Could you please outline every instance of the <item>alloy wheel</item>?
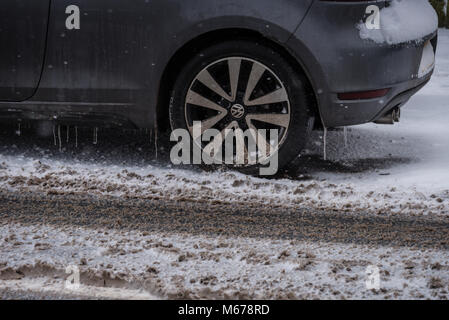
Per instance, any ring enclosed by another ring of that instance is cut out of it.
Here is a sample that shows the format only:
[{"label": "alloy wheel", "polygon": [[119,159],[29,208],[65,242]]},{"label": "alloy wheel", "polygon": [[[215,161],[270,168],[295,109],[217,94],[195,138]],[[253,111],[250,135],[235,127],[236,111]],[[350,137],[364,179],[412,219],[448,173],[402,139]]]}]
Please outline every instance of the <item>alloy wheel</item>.
[{"label": "alloy wheel", "polygon": [[[212,150],[219,148],[224,148],[224,140],[229,129],[234,129],[236,135],[249,129],[250,134],[243,141],[235,138],[235,142],[244,141],[244,145],[239,148],[235,148],[235,159],[244,157],[246,166],[263,162],[281,147],[286,138],[291,120],[290,103],[288,94],[284,85],[277,75],[267,66],[262,63],[246,57],[228,57],[211,63],[198,73],[188,89],[185,101],[185,117],[186,123],[194,140],[206,154],[214,156]],[[201,136],[209,129],[215,129],[222,139],[213,139],[209,142],[202,142]],[[255,155],[253,149],[249,147],[249,143],[255,144],[257,148]],[[201,123],[201,130],[194,130],[194,124]],[[270,129],[277,129],[277,136],[270,134]],[[266,135],[260,135],[261,129],[265,129]],[[243,150],[244,154],[237,154],[237,150]]]}]

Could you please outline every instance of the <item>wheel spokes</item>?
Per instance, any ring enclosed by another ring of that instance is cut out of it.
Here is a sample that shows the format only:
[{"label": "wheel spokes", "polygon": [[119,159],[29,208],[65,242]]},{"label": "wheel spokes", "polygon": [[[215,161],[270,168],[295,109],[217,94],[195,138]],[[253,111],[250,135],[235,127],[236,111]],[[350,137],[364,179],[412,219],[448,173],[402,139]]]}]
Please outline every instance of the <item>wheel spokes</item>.
[{"label": "wheel spokes", "polygon": [[247,123],[249,128],[251,123],[251,125],[252,125],[251,121],[254,120],[263,122],[275,125],[286,128],[288,128],[290,121],[290,115],[288,114],[248,114],[246,118]]},{"label": "wheel spokes", "polygon": [[232,101],[232,97],[227,93],[223,90],[223,89],[216,81],[207,69],[205,69],[198,75],[197,80],[202,83],[211,90],[229,101]]},{"label": "wheel spokes", "polygon": [[223,113],[227,113],[227,109],[224,108],[217,104],[218,103],[213,102],[197,93],[191,90],[190,89],[186,98],[186,103],[210,109]]},{"label": "wheel spokes", "polygon": [[202,121],[201,122],[201,130],[193,130],[193,126],[189,126],[189,129],[192,134],[192,136],[195,140],[201,136],[206,130],[210,129],[219,122],[226,116],[226,113],[219,113],[219,114],[215,116]]},{"label": "wheel spokes", "polygon": [[[225,156],[225,162],[232,161],[234,165],[252,165],[273,155],[285,138],[289,127],[291,118],[289,97],[284,85],[274,72],[261,63],[254,60],[242,57],[231,57],[219,60],[203,69],[196,77],[187,94],[186,101],[186,120],[193,139],[199,143],[205,155],[221,162],[222,156]],[[237,106],[243,109],[242,114],[231,112]],[[197,123],[201,123],[201,131],[194,127]],[[229,141],[233,149],[227,154]],[[243,128],[249,128],[251,133],[245,132]],[[205,135],[207,141],[202,141],[203,135]],[[206,132],[209,128],[216,131]]]},{"label": "wheel spokes", "polygon": [[246,105],[249,106],[265,105],[284,102],[288,100],[288,97],[285,88],[281,88],[279,89],[263,96],[247,102]]},{"label": "wheel spokes", "polygon": [[214,137],[210,143],[206,145],[203,149],[206,154],[210,155],[212,151],[221,148],[226,137],[226,130],[233,129],[235,129],[234,130],[239,128],[237,121],[233,121],[227,125],[222,131]]},{"label": "wheel spokes", "polygon": [[241,59],[235,58],[233,59],[229,59],[228,62],[229,73],[230,79],[231,93],[231,97],[232,101],[235,101],[237,95],[237,91],[240,73],[241,63]]},{"label": "wheel spokes", "polygon": [[251,71],[249,77],[244,98],[244,103],[245,105],[249,105],[249,100],[251,96],[251,95],[266,69],[265,67],[258,63],[253,63]]},{"label": "wheel spokes", "polygon": [[266,132],[264,137],[261,133],[249,120],[248,122],[248,126],[250,129],[251,135],[252,135],[257,147],[257,151],[264,157],[269,157],[271,152],[273,148],[270,143],[266,140]]},{"label": "wheel spokes", "polygon": [[[191,90],[187,94],[186,102],[193,105],[213,110],[218,112],[218,114],[207,119],[201,121],[201,132],[196,133],[196,130],[193,130],[193,127],[190,123],[188,126],[191,133],[195,132],[195,135],[201,135],[207,130],[211,128],[224,118],[228,113],[226,108],[222,107],[206,98],[195,92]],[[198,139],[198,136],[195,136],[194,139]]]}]

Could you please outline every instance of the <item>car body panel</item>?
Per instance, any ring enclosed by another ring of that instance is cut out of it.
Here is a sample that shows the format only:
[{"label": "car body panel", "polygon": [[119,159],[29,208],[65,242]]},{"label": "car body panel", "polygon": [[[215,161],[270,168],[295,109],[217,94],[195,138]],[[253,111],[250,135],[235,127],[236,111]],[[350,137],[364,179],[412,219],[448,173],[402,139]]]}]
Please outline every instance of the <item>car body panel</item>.
[{"label": "car body panel", "polygon": [[[425,42],[429,38],[436,46],[436,32],[416,41],[397,45],[378,44],[368,40],[362,40],[356,26],[365,16],[366,7],[372,3],[382,8],[387,1],[346,2],[302,0],[135,0],[51,0],[45,61],[41,75],[38,87],[30,98],[21,102],[0,102],[0,118],[57,120],[61,122],[88,122],[145,128],[155,127],[157,109],[168,110],[168,102],[160,99],[160,92],[167,89],[160,84],[173,57],[188,44],[204,35],[225,30],[249,30],[282,47],[301,65],[312,86],[323,125],[327,127],[354,125],[376,120],[391,108],[401,105],[430,78],[431,73],[422,78],[416,78]],[[391,88],[386,96],[378,99],[343,101],[338,100],[338,93],[381,89]],[[65,24],[67,16],[65,10],[68,5],[77,5],[81,11],[80,30],[67,30]],[[43,66],[38,61],[32,66],[36,70]]]},{"label": "car body panel", "polygon": [[[287,44],[291,51],[302,64],[315,90],[319,109],[323,124],[327,127],[335,127],[353,125],[374,121],[397,95],[414,88],[429,80],[431,73],[421,79],[416,78],[426,40],[436,38],[436,32],[416,41],[393,45],[376,43],[369,40],[362,40],[356,25],[365,15],[366,8],[370,3],[342,3],[327,1],[315,1],[301,25]],[[387,96],[376,99],[356,101],[339,101],[337,93],[376,90],[385,88],[391,88]],[[385,5],[385,1],[371,1],[382,9]],[[323,35],[328,35],[323,42]]]},{"label": "car body panel", "polygon": [[[46,62],[39,87],[35,95],[23,105],[13,107],[30,110],[36,118],[57,117],[61,119],[92,114],[102,115],[115,118],[117,123],[128,121],[138,127],[149,127],[153,125],[161,77],[171,57],[183,46],[200,35],[218,30],[234,28],[253,30],[268,38],[280,43],[286,42],[297,27],[313,0],[283,0],[274,2],[267,0],[243,0],[239,1],[223,0],[129,0],[59,0],[52,2],[49,30]],[[67,30],[65,26],[66,15],[65,10],[68,5],[78,5],[81,11],[80,30]]]},{"label": "car body panel", "polygon": [[38,86],[42,70],[44,60],[47,30],[47,25],[50,0],[2,0],[0,12],[0,100],[7,101],[22,101],[31,97]]}]

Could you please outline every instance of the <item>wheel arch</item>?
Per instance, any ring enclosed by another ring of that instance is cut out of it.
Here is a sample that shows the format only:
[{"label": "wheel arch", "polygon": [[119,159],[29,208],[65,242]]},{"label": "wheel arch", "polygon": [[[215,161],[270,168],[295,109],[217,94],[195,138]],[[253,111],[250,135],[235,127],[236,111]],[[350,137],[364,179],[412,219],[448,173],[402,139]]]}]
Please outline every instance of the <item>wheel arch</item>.
[{"label": "wheel arch", "polygon": [[303,74],[307,82],[307,86],[310,92],[309,96],[312,107],[313,116],[319,119],[320,115],[315,92],[311,80],[305,71],[301,62],[289,51],[285,45],[267,37],[259,32],[250,29],[238,28],[228,28],[226,29],[219,29],[202,34],[189,41],[177,50],[172,56],[163,71],[159,86],[156,110],[156,126],[158,130],[165,131],[170,128],[169,119],[169,110],[170,94],[178,73],[185,63],[190,59],[198,52],[218,42],[238,39],[243,40],[258,41],[272,48],[282,55],[292,66],[298,72]]}]

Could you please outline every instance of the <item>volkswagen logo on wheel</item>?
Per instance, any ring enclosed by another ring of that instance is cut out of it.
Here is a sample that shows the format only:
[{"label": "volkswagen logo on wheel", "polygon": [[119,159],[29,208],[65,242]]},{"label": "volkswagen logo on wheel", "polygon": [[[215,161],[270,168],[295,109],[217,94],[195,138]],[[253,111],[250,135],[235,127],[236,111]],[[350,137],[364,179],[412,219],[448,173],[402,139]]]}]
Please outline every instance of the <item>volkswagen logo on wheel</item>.
[{"label": "volkswagen logo on wheel", "polygon": [[239,104],[234,104],[231,108],[231,110],[230,110],[233,117],[238,119],[243,117],[245,110],[243,106]]}]

